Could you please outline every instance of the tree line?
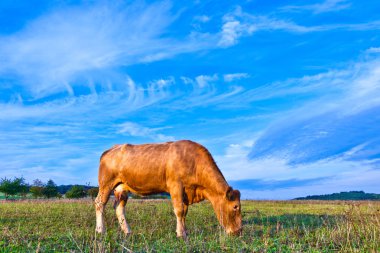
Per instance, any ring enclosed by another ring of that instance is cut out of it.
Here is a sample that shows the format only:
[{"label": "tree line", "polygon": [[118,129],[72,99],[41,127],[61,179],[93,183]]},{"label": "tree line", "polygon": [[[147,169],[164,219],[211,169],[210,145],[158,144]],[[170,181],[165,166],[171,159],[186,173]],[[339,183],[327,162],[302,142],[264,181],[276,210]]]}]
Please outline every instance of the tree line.
[{"label": "tree line", "polygon": [[81,198],[89,196],[93,199],[97,196],[98,192],[98,187],[87,187],[80,185],[74,185],[62,192],[59,191],[60,187],[56,185],[54,181],[50,179],[45,183],[38,179],[35,179],[31,185],[28,184],[23,177],[15,177],[14,179],[2,178],[0,181],[0,192],[4,194],[5,199],[16,198],[20,198],[22,199],[31,196],[34,198],[60,198],[64,197],[69,198]]},{"label": "tree line", "polygon": [[380,194],[372,193],[366,193],[363,191],[351,191],[347,192],[343,192],[330,194],[320,195],[315,195],[303,197],[295,198],[295,200],[375,200],[380,201]]}]

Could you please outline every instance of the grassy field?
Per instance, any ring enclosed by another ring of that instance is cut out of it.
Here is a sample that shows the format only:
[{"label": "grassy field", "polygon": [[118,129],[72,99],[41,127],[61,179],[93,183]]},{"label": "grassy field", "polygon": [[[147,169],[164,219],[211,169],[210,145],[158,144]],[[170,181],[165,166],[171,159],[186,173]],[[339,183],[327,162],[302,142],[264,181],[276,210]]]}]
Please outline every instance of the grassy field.
[{"label": "grassy field", "polygon": [[175,218],[169,201],[151,201],[131,200],[127,206],[127,220],[134,233],[126,238],[120,231],[116,217],[110,203],[107,206],[106,220],[107,232],[103,238],[95,235],[95,213],[91,200],[70,201],[66,200],[56,200],[54,201],[17,201],[0,203],[0,252],[222,252],[363,252],[380,252],[380,202],[346,202],[246,201],[242,201],[244,231],[241,237],[227,237],[220,227],[209,203],[205,202],[191,206],[187,218],[187,226],[190,233],[187,241],[177,239],[175,233]]}]

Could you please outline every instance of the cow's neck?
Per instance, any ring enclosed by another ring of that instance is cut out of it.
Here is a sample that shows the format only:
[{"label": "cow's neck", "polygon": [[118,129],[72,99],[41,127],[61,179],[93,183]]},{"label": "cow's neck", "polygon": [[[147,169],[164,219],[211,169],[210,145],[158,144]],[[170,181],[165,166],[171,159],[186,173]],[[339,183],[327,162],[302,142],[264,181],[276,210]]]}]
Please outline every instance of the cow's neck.
[{"label": "cow's neck", "polygon": [[212,201],[213,198],[217,198],[223,195],[225,195],[229,187],[229,186],[224,177],[219,170],[215,164],[214,166],[210,166],[210,168],[204,172],[203,177],[203,181],[204,193],[205,197],[211,201]]},{"label": "cow's neck", "polygon": [[205,187],[204,192],[205,197],[209,200],[212,201],[212,199],[221,197],[225,195],[229,187],[226,181],[221,181],[223,182],[213,182],[213,185]]},{"label": "cow's neck", "polygon": [[223,202],[226,201],[226,194],[229,187],[226,181],[224,180],[219,182],[218,183],[218,184],[212,186],[214,187],[206,188],[204,191],[204,197],[210,201],[212,205],[218,220],[223,227],[223,221],[222,216],[223,210]]},{"label": "cow's neck", "polygon": [[228,183],[227,183],[222,174],[218,170],[213,173],[207,177],[208,181],[207,184],[204,189],[204,197],[210,201],[214,207],[215,210],[219,208],[220,207],[218,207],[225,198],[226,196],[227,191],[229,187]]}]

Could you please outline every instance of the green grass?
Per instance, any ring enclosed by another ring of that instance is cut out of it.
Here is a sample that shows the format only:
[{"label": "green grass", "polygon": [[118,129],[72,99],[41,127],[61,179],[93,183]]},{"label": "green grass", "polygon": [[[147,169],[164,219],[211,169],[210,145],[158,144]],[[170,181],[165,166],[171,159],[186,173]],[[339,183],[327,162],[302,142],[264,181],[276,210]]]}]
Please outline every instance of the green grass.
[{"label": "green grass", "polygon": [[226,236],[217,221],[209,203],[205,202],[191,206],[187,218],[187,227],[190,233],[187,242],[175,237],[175,220],[170,201],[147,201],[133,200],[127,204],[127,220],[133,231],[132,236],[126,237],[121,233],[112,205],[108,204],[106,216],[107,234],[101,238],[95,234],[95,213],[91,200],[70,201],[64,200],[40,201],[17,201],[0,203],[0,252],[190,252],[344,252],[380,252],[380,202],[368,202],[266,201],[242,201],[244,230],[242,237],[232,237]]}]

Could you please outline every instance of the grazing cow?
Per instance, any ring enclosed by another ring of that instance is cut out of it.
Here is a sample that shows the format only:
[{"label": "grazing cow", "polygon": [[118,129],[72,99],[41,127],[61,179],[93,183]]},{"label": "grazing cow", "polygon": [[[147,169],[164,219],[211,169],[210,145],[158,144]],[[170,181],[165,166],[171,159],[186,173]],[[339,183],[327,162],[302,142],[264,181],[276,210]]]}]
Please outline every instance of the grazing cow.
[{"label": "grazing cow", "polygon": [[186,238],[185,219],[189,205],[208,199],[211,203],[220,223],[224,228],[227,234],[239,235],[241,231],[242,225],[240,198],[240,192],[231,188],[227,183],[208,150],[200,144],[186,140],[156,144],[130,145],[131,144],[116,145],[103,153],[100,160],[99,175],[99,193],[95,201],[96,213],[96,231],[102,234],[105,230],[103,212],[111,192],[114,191],[116,212],[121,228],[127,234],[132,232],[125,218],[125,206],[130,192],[140,195],[146,195],[166,192],[170,194],[177,221],[176,232],[178,237]]}]

